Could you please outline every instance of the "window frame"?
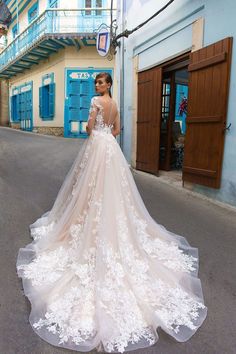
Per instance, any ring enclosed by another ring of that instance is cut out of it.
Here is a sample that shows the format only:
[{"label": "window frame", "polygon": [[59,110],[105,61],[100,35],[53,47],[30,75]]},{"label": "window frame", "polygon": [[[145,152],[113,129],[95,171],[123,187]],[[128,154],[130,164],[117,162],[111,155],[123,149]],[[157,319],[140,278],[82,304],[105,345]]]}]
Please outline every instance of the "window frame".
[{"label": "window frame", "polygon": [[17,22],[12,28],[12,35],[13,39],[15,39],[19,33],[19,25]]},{"label": "window frame", "polygon": [[51,0],[53,1],[48,0],[48,2],[47,7],[50,8],[58,8],[59,6],[59,0]]},{"label": "window frame", "polygon": [[[28,13],[28,23],[30,23],[38,17],[39,11],[38,1],[37,1],[29,8]],[[31,15],[36,9],[36,13],[33,18],[32,16],[31,18]]]},{"label": "window frame", "polygon": [[[88,17],[96,16],[97,17],[101,17],[102,15],[102,10],[96,10],[92,11],[90,10],[86,10],[86,8],[90,8],[86,6],[86,0],[84,0],[85,16]],[[97,8],[97,4],[96,3],[98,0],[90,0],[91,2],[91,6],[89,7],[93,8]],[[104,0],[100,0],[98,1],[101,1],[101,6],[103,9],[104,5]],[[100,11],[99,15],[97,12]],[[94,13],[95,11],[95,14],[92,13]],[[100,6],[99,7],[100,9]]]}]

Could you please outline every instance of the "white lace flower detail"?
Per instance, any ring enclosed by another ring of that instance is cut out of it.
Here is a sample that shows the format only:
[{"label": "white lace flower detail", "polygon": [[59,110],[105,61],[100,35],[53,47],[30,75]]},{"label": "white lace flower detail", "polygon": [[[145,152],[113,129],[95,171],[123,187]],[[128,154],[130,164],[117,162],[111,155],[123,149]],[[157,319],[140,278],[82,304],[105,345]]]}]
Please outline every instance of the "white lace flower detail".
[{"label": "white lace flower detail", "polygon": [[39,286],[46,283],[53,283],[59,279],[67,267],[70,259],[70,253],[66,248],[60,247],[54,251],[48,252],[44,252],[36,257],[30,264],[26,265],[22,265],[17,267],[18,270],[23,270],[24,278],[32,280],[32,286]]},{"label": "white lace flower detail", "polygon": [[38,240],[47,235],[48,235],[48,234],[53,228],[55,224],[54,222],[50,223],[50,224],[46,226],[36,227],[38,228],[33,228],[30,230],[31,236],[34,240]]},{"label": "white lace flower detail", "polygon": [[79,279],[79,286],[71,286],[68,291],[61,295],[56,294],[52,298],[48,300],[48,308],[44,318],[41,318],[33,324],[34,328],[39,329],[45,326],[49,332],[59,335],[60,340],[59,344],[65,343],[69,341],[79,344],[91,339],[96,335],[95,320],[95,299],[94,294],[95,280],[94,278],[95,274],[96,252],[96,248],[91,248],[86,252],[84,253],[82,261],[85,263],[78,263],[78,260],[73,262],[70,266],[74,273]]}]

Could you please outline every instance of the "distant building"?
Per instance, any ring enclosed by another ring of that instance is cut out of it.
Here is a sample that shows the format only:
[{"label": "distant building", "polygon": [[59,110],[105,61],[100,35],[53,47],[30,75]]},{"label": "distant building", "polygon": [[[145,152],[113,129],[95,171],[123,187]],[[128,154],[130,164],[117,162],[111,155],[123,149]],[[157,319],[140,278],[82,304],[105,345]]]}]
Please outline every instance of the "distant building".
[{"label": "distant building", "polygon": [[[102,23],[110,26],[110,0],[40,0],[36,1],[22,0],[7,0],[6,4],[11,12],[12,18],[6,36],[1,38],[2,44],[2,50],[0,54],[0,77],[4,91],[8,87],[9,104],[7,118],[5,109],[0,118],[4,125],[7,121],[10,126],[24,130],[60,135],[67,137],[87,137],[85,129],[90,100],[95,93],[94,88],[94,78],[98,72],[109,71],[114,78],[114,60],[109,61],[98,55],[96,49],[96,32]],[[0,100],[0,110],[6,102],[6,91]]]},{"label": "distant building", "polygon": [[[221,201],[236,205],[236,87],[236,45],[235,41],[236,33],[235,20],[236,4],[234,0],[223,1],[203,0],[179,0],[174,2],[160,14],[144,26],[122,41],[119,53],[122,70],[120,93],[123,93],[123,105],[121,109],[124,119],[123,151],[134,168],[157,175],[160,173],[176,175],[182,180],[184,186]],[[127,28],[131,30],[150,17],[167,3],[167,0],[135,0],[119,2],[121,13],[119,20],[120,32]]]}]

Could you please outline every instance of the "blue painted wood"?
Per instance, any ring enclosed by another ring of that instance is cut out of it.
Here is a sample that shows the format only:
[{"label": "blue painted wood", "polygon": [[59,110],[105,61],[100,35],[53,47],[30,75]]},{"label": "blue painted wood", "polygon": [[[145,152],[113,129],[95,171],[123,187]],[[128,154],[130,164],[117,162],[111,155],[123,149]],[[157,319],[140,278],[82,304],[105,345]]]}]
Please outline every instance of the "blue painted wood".
[{"label": "blue painted wood", "polygon": [[19,122],[20,120],[18,109],[18,105],[19,95],[14,95],[12,96],[11,97],[11,120],[14,122]]},{"label": "blue painted wood", "polygon": [[182,134],[185,134],[186,132],[186,113],[184,113],[181,115],[179,114],[179,110],[180,104],[183,98],[186,97],[187,99],[188,95],[188,86],[186,85],[176,84],[176,96],[175,115],[175,121],[179,121],[181,125],[181,130]]},{"label": "blue painted wood", "polygon": [[38,1],[36,1],[30,8],[28,11],[28,21],[29,23],[33,21],[38,15]]},{"label": "blue painted wood", "polygon": [[48,5],[47,3],[48,8],[58,8],[59,6],[59,0],[48,0]]},{"label": "blue painted wood", "polygon": [[[72,137],[85,138],[88,136],[86,132],[85,127],[87,123],[89,112],[91,98],[96,95],[94,87],[94,79],[97,74],[104,71],[108,72],[113,75],[112,69],[101,68],[97,69],[93,68],[86,69],[67,69],[65,77],[66,96],[65,101],[64,124],[64,137]],[[76,125],[76,129],[72,128]]]},{"label": "blue painted wood", "polygon": [[55,109],[55,83],[51,83],[50,85],[49,83],[49,117],[52,119],[54,117]]},{"label": "blue painted wood", "polygon": [[40,116],[44,121],[49,120],[53,120],[55,111],[55,83],[49,83],[51,84],[44,85],[39,88],[39,108]]},{"label": "blue painted wood", "polygon": [[44,114],[43,109],[43,87],[39,87],[39,116],[42,118]]},{"label": "blue painted wood", "polygon": [[18,34],[19,32],[19,27],[16,23],[12,29],[12,35],[14,39]]},{"label": "blue painted wood", "polygon": [[26,83],[17,87],[14,87],[12,91],[14,93],[11,97],[12,106],[11,109],[11,116],[12,120],[17,119],[14,121],[18,121],[20,122],[20,126],[22,130],[32,131],[33,127],[33,122],[32,101],[32,81],[27,83]]}]

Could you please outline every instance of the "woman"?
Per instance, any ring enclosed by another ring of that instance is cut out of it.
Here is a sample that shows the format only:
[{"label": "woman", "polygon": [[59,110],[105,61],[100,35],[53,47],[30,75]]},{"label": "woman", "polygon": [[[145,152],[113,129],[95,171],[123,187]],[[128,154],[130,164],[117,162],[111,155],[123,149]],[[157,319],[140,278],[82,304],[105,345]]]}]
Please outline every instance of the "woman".
[{"label": "woman", "polygon": [[176,339],[181,342],[189,339],[205,319],[207,310],[204,305],[200,281],[197,277],[198,267],[197,249],[191,248],[185,238],[171,233],[152,219],[144,205],[125,159],[115,138],[120,133],[120,121],[117,107],[110,94],[112,79],[108,73],[100,73],[95,80],[96,90],[99,95],[92,99],[87,129],[89,135],[65,180],[56,199],[52,209],[30,226],[31,234],[34,239],[32,243],[19,250],[17,265],[18,276],[22,277],[25,294],[31,303],[30,323],[37,334],[51,344],[79,351],[89,351],[95,348],[109,352],[122,352],[152,345],[158,340],[156,328],[160,327]]}]

